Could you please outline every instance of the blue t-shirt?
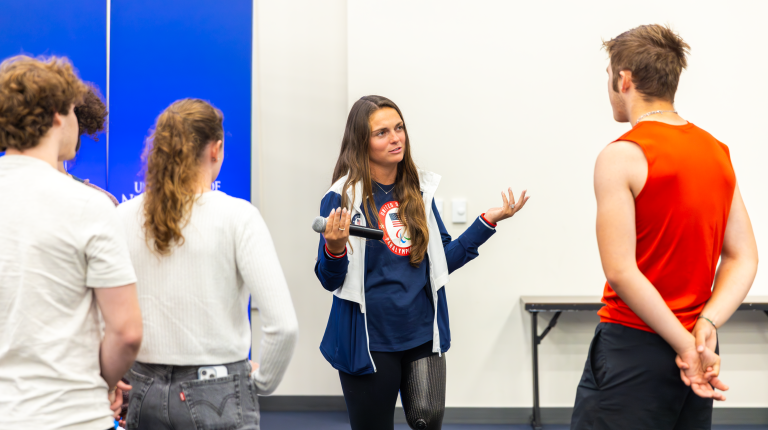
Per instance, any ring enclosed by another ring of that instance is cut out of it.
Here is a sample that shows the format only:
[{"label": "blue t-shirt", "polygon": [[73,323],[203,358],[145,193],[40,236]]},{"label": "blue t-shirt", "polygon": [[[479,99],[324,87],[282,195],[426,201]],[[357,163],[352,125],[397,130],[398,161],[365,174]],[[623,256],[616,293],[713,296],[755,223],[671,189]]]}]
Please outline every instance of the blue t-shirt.
[{"label": "blue t-shirt", "polygon": [[384,239],[380,241],[370,240],[366,242],[365,265],[365,280],[366,310],[368,314],[368,323],[369,345],[371,351],[391,352],[407,350],[431,341],[433,337],[434,305],[429,281],[428,260],[426,256],[418,267],[413,267],[410,263],[410,253],[411,241],[398,214],[399,203],[394,197],[392,192],[384,193],[395,186],[373,183],[375,207],[370,211],[378,217],[378,228],[384,231]]}]

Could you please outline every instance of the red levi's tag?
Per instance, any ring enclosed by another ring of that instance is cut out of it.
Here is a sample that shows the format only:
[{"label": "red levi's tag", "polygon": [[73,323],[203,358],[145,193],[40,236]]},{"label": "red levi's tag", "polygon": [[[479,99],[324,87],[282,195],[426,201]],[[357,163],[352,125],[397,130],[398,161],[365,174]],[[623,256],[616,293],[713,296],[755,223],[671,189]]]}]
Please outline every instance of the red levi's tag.
[{"label": "red levi's tag", "polygon": [[183,403],[186,399],[185,394],[182,392],[180,392],[180,399]]}]

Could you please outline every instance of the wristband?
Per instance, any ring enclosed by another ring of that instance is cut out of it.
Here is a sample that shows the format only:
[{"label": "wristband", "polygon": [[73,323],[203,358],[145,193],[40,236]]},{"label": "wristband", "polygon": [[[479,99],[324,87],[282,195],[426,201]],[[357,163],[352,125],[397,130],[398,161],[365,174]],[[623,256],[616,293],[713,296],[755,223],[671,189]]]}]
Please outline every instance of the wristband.
[{"label": "wristband", "polygon": [[704,319],[710,323],[715,329],[716,330],[717,330],[717,326],[716,326],[715,322],[714,322],[708,318],[702,315],[699,315],[697,319]]},{"label": "wristband", "polygon": [[488,220],[485,216],[485,213],[484,213],[480,215],[481,217],[490,227],[494,228],[498,225],[495,223],[493,223]]},{"label": "wristband", "polygon": [[333,254],[328,248],[326,243],[325,245],[325,251],[328,256],[333,259],[340,259],[344,257],[347,253],[346,247],[343,253],[339,255]]}]

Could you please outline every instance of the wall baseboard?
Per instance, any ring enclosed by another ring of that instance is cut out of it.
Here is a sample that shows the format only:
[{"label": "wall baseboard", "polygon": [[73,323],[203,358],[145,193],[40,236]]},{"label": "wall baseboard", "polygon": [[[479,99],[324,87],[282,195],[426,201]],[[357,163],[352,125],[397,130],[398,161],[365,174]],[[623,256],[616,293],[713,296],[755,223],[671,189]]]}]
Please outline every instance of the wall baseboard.
[{"label": "wall baseboard", "polygon": [[346,412],[346,405],[343,396],[284,396],[279,395],[275,396],[259,396],[259,406],[261,411],[290,412],[295,412],[342,411]]},{"label": "wall baseboard", "polygon": [[[531,407],[472,408],[458,407],[450,407],[445,410],[444,424],[529,424],[531,419]],[[259,398],[261,411],[299,412],[346,411],[346,407],[343,396],[267,396]],[[768,424],[768,408],[715,408],[713,412],[713,424],[726,425]],[[543,424],[569,424],[572,408],[568,407],[545,407],[541,410]],[[403,409],[398,407],[395,412],[395,423],[406,423]]]},{"label": "wall baseboard", "polygon": [[[494,408],[452,407],[446,408],[443,424],[528,424],[531,422],[532,412],[531,408],[510,407],[506,408],[502,407]],[[572,408],[565,407],[561,408],[553,407],[555,408],[542,408],[541,412],[543,424],[569,424],[570,422]],[[395,423],[406,423],[404,412],[401,407],[397,407],[395,413]]]}]

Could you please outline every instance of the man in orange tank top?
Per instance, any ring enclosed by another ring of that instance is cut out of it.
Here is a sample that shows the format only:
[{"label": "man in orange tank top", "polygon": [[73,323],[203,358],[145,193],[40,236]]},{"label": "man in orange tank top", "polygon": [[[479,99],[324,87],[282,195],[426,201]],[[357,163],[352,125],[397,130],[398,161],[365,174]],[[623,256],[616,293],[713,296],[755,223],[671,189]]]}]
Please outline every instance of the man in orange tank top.
[{"label": "man in orange tank top", "polygon": [[594,180],[597,205],[597,236],[602,264],[607,278],[598,325],[578,388],[571,426],[571,430],[634,429],[675,430],[711,429],[712,400],[724,400],[725,384],[718,379],[720,366],[716,329],[726,322],[747,295],[757,270],[757,250],[751,224],[737,184],[728,148],[708,133],[680,117],[674,109],[674,97],[690,46],[668,27],[650,25],[634,28],[603,44],[611,59],[608,68],[608,91],[615,121],[631,123],[632,129],[602,151],[597,160]]}]

